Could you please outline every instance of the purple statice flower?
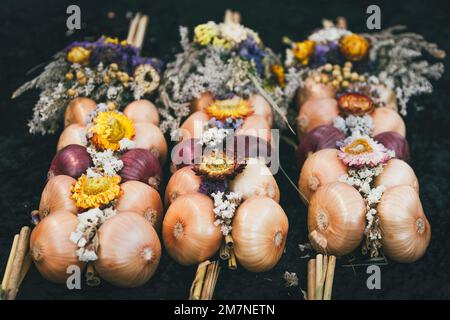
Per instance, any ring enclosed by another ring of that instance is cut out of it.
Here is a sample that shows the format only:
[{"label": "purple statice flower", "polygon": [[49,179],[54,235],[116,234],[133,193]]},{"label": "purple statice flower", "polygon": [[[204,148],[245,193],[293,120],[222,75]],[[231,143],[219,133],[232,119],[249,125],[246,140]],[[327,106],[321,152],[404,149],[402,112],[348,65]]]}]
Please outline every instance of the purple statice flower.
[{"label": "purple statice flower", "polygon": [[263,74],[263,67],[262,60],[267,54],[255,41],[253,38],[249,37],[247,39],[242,42],[239,46],[238,51],[239,55],[245,59],[253,61],[255,63],[256,69],[259,74]]},{"label": "purple statice flower", "polygon": [[226,180],[214,180],[206,179],[202,177],[201,183],[199,188],[198,190],[199,192],[209,196],[213,193],[221,192],[225,192],[228,188],[228,181]]}]

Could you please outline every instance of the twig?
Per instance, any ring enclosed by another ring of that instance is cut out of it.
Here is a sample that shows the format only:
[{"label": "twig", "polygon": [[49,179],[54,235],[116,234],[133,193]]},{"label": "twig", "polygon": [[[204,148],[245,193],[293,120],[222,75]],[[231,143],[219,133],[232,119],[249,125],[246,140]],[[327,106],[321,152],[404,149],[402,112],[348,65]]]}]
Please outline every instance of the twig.
[{"label": "twig", "polygon": [[14,237],[13,241],[9,255],[6,266],[4,275],[2,281],[1,288],[4,292],[8,289],[8,285],[11,272],[13,263],[17,250],[19,236],[17,233]]},{"label": "twig", "polygon": [[308,262],[308,275],[307,282],[308,280],[307,289],[307,294],[308,300],[315,300],[315,296],[316,286],[315,282],[316,280],[316,260],[311,258]]},{"label": "twig", "polygon": [[21,229],[19,236],[17,251],[13,262],[11,274],[8,283],[8,290],[6,294],[7,300],[14,300],[18,292],[19,286],[20,275],[22,270],[22,267],[24,260],[28,247],[29,237],[30,233],[30,229],[27,225]]},{"label": "twig", "polygon": [[206,274],[207,266],[211,263],[209,262],[211,261],[207,260],[201,263],[200,263],[197,269],[195,277],[190,289],[189,301],[190,300],[198,300],[201,298],[201,294],[205,277],[205,272]]},{"label": "twig", "polygon": [[234,251],[234,249],[230,249],[230,258],[228,260],[228,268],[232,270],[236,270],[237,268],[237,264],[236,257]]},{"label": "twig", "polygon": [[136,32],[140,17],[140,13],[137,13],[133,19],[131,20],[128,33],[127,39],[127,43],[134,45],[134,40]]},{"label": "twig", "polygon": [[325,282],[325,286],[323,299],[326,300],[330,300],[331,298],[334,276],[336,261],[336,257],[334,256],[330,256],[329,258],[328,265],[327,269],[328,269]]},{"label": "twig", "polygon": [[228,246],[226,246],[225,242],[223,242],[220,248],[220,250],[219,255],[220,259],[224,260],[228,260],[230,257],[230,250]]},{"label": "twig", "polygon": [[315,284],[316,288],[315,293],[315,299],[318,300],[322,300],[323,296],[323,284],[322,280],[323,276],[323,255],[319,253],[316,257],[316,275],[315,279],[316,283]]}]

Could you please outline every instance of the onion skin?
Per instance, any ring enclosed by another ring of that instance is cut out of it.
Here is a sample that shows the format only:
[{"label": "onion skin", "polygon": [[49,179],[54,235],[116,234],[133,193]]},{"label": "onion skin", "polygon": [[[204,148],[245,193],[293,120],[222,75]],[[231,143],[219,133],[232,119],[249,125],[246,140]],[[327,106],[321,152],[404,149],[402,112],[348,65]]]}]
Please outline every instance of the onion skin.
[{"label": "onion skin", "polygon": [[242,195],[242,199],[246,200],[254,196],[265,196],[272,199],[278,203],[280,199],[280,192],[276,181],[268,168],[265,164],[263,159],[257,159],[253,158],[248,160],[245,169],[234,178],[230,183],[230,190],[233,192],[240,192]]},{"label": "onion skin", "polygon": [[409,161],[409,146],[407,141],[402,135],[397,132],[391,131],[386,131],[374,136],[374,140],[384,145],[388,149],[395,151],[395,157],[400,160]]},{"label": "onion skin", "polygon": [[160,120],[158,110],[154,104],[147,100],[142,99],[140,100],[134,101],[127,105],[123,111],[124,114],[135,123],[150,123],[156,126],[159,126]]},{"label": "onion skin", "polygon": [[181,140],[190,139],[200,139],[203,133],[204,126],[207,124],[210,118],[204,111],[197,111],[190,115],[183,123],[180,128]]},{"label": "onion skin", "polygon": [[187,139],[182,141],[175,145],[171,152],[172,165],[171,168],[174,168],[173,172],[186,166],[192,165],[196,163],[200,163],[202,155],[202,147],[198,139]]},{"label": "onion skin", "polygon": [[190,106],[191,112],[193,113],[199,111],[204,111],[204,109],[213,103],[214,99],[213,95],[209,92],[205,92],[198,98],[193,100]]},{"label": "onion skin", "polygon": [[36,267],[42,276],[51,282],[60,283],[65,283],[70,274],[66,273],[68,267],[72,265],[76,265],[82,269],[84,268],[84,263],[79,260],[75,253],[77,249],[77,245],[70,240],[70,235],[76,228],[78,224],[78,220],[74,214],[66,211],[56,211],[43,220],[35,227],[31,234],[30,241],[30,253]]},{"label": "onion skin", "polygon": [[162,175],[162,171],[161,166],[157,158],[149,151],[145,149],[137,148],[129,150],[122,155],[121,159],[124,165],[119,174],[122,178],[122,182],[133,181],[139,181],[145,183],[158,190],[159,190],[160,183]]},{"label": "onion skin", "polygon": [[419,193],[419,183],[413,169],[405,162],[401,160],[397,159],[392,159],[388,161],[381,174],[375,178],[374,185],[378,186],[382,185],[388,189],[395,186],[403,185],[407,185],[411,187]]},{"label": "onion skin", "polygon": [[424,254],[429,244],[431,233],[431,227],[424,213],[418,194],[412,187],[403,185],[390,188],[385,191],[380,202],[377,207],[382,235],[382,243],[385,254],[392,260],[402,263],[411,263],[421,258]]},{"label": "onion skin", "polygon": [[356,189],[351,186],[341,182],[334,182],[321,187],[316,192],[312,197],[308,210],[308,224],[309,236],[311,244],[316,251],[324,254],[328,254],[340,256],[350,253],[357,248],[364,236],[366,207],[363,198]]},{"label": "onion skin", "polygon": [[200,193],[192,193],[178,197],[171,205],[168,209],[163,221],[163,239],[165,247],[171,257],[180,264],[187,266],[197,264],[211,257],[219,250],[222,240],[222,234],[219,227],[214,225],[215,218],[213,211],[214,206],[212,200],[207,196]]},{"label": "onion skin", "polygon": [[59,175],[49,179],[41,195],[39,207],[39,216],[41,220],[43,219],[51,213],[57,211],[62,211],[69,212],[75,214],[77,213],[77,208],[74,201],[71,198],[71,186],[75,184],[76,180],[69,176],[63,175]]},{"label": "onion skin", "polygon": [[337,148],[337,142],[345,139],[345,135],[343,132],[331,125],[323,125],[318,127],[317,127],[309,132],[301,139],[297,149],[297,159],[299,167],[301,168],[309,155],[317,151],[328,148]]},{"label": "onion skin", "polygon": [[87,125],[88,117],[91,112],[95,110],[96,106],[96,102],[94,100],[84,97],[78,97],[71,100],[66,109],[64,117],[64,126],[66,127],[72,124],[79,124],[85,126]]},{"label": "onion skin", "polygon": [[335,117],[339,116],[339,110],[337,102],[334,98],[326,98],[328,99],[311,100],[307,100],[302,106],[300,110],[299,114],[297,118],[297,123],[298,127],[297,130],[299,136],[309,132],[319,126],[324,125],[332,125]]},{"label": "onion skin", "polygon": [[297,101],[299,110],[305,102],[309,100],[315,100],[333,98],[336,96],[336,89],[330,84],[326,84],[318,83],[314,80],[312,75],[309,75],[305,81],[303,86],[298,90],[297,97]]},{"label": "onion skin", "polygon": [[277,150],[274,149],[269,142],[261,138],[250,135],[234,135],[226,138],[225,141],[225,146],[227,155],[231,157],[233,156],[237,161],[241,161],[250,158],[257,158],[264,157],[266,165],[267,163],[269,166],[272,160],[278,161],[278,155]]},{"label": "onion skin", "polygon": [[232,237],[234,241],[234,249],[238,262],[246,269],[253,272],[264,272],[273,268],[278,262],[284,250],[289,226],[287,217],[280,205],[268,197],[252,197],[241,204],[238,208],[232,223]]},{"label": "onion skin", "polygon": [[144,183],[137,181],[128,181],[120,185],[120,186],[123,193],[117,201],[115,208],[119,213],[126,212],[134,212],[139,214],[145,218],[149,222],[150,222],[157,232],[161,230],[163,214],[162,200],[158,192],[153,188]]},{"label": "onion skin", "polygon": [[116,286],[131,288],[137,287],[147,282],[154,274],[159,264],[161,253],[161,245],[156,232],[149,222],[137,213],[131,212],[116,215],[105,222],[98,230],[98,236],[100,245],[98,252],[98,260],[95,261],[94,266],[100,277]]},{"label": "onion skin", "polygon": [[253,114],[262,116],[266,119],[270,127],[272,127],[273,121],[273,117],[272,108],[270,104],[264,97],[259,94],[254,94],[250,97],[249,102],[252,107],[254,111],[254,113]]},{"label": "onion skin", "polygon": [[256,137],[264,140],[270,143],[272,138],[271,127],[267,121],[263,116],[253,114],[253,115],[246,117],[243,124],[240,128],[236,130],[236,135],[248,135]]},{"label": "onion skin", "polygon": [[307,158],[301,170],[298,186],[299,188],[307,200],[310,200],[315,191],[320,187],[332,182],[338,181],[339,177],[347,173],[347,168],[337,156],[339,150],[333,149],[323,149],[318,151]]},{"label": "onion skin", "polygon": [[164,203],[167,208],[173,201],[180,196],[190,193],[196,192],[199,190],[201,183],[201,177],[197,176],[191,167],[185,167],[176,171],[170,178],[165,191]]},{"label": "onion skin", "polygon": [[380,108],[376,108],[370,115],[373,121],[373,130],[372,135],[375,136],[383,132],[393,131],[398,133],[405,138],[406,133],[406,129],[405,124],[403,120],[399,114],[395,111],[386,107],[382,107]]},{"label": "onion skin", "polygon": [[71,124],[64,129],[59,138],[57,146],[57,151],[58,151],[67,146],[73,144],[84,146],[87,146],[87,138],[86,136],[87,132],[85,126],[80,124]]},{"label": "onion skin", "polygon": [[58,175],[66,175],[72,177],[76,179],[82,175],[92,164],[92,160],[89,154],[86,150],[86,147],[74,144],[65,147],[58,151],[51,163],[50,168],[48,172],[48,178]]},{"label": "onion skin", "polygon": [[165,161],[167,156],[168,150],[167,143],[161,129],[153,124],[149,123],[134,123],[135,131],[135,137],[132,139],[135,143],[135,148],[140,148],[149,150],[153,154],[157,157],[162,165]]}]

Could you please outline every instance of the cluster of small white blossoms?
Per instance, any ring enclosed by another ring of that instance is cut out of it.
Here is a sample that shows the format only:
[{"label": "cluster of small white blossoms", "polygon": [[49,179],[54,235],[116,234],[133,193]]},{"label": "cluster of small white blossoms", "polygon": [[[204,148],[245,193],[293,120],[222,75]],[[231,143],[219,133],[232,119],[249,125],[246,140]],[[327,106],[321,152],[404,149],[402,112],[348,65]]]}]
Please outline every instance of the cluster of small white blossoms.
[{"label": "cluster of small white blossoms", "polygon": [[365,244],[363,247],[363,253],[370,252],[371,258],[379,255],[378,250],[382,247],[381,242],[382,236],[380,228],[380,223],[377,214],[376,206],[380,201],[384,191],[385,191],[385,187],[381,185],[376,187],[372,187],[372,183],[375,178],[382,173],[385,164],[380,164],[374,167],[365,167],[361,169],[349,169],[347,174],[341,176],[339,180],[348,184],[356,188],[360,192],[364,199],[366,204],[366,220],[365,235],[366,239]]},{"label": "cluster of small white blossoms", "polygon": [[373,120],[369,115],[359,116],[352,115],[348,115],[345,119],[340,116],[335,117],[333,121],[333,125],[338,129],[348,136],[356,134],[363,135],[371,135],[373,128]]},{"label": "cluster of small white blossoms", "polygon": [[210,194],[214,201],[214,209],[213,209],[216,219],[214,223],[217,226],[221,225],[221,231],[224,236],[228,235],[232,231],[231,222],[237,208],[242,200],[242,194],[239,192],[232,192],[226,193],[218,191],[220,192]]},{"label": "cluster of small white blossoms", "polygon": [[319,30],[315,32],[308,37],[308,39],[313,41],[317,43],[320,43],[337,42],[342,36],[347,35],[352,33],[348,30],[342,28],[338,28],[333,26],[331,26]]},{"label": "cluster of small white blossoms", "polygon": [[199,144],[203,145],[210,148],[214,148],[219,147],[222,145],[225,138],[233,133],[233,130],[229,129],[225,129],[216,127],[211,127],[204,131],[200,139]]},{"label": "cluster of small white blossoms", "polygon": [[104,209],[94,208],[82,213],[78,214],[77,218],[78,220],[78,224],[76,230],[71,233],[70,240],[77,245],[78,249],[75,253],[79,260],[84,262],[95,261],[98,257],[96,253],[97,245],[97,229],[108,219],[116,215],[116,211],[111,207],[109,207]]}]

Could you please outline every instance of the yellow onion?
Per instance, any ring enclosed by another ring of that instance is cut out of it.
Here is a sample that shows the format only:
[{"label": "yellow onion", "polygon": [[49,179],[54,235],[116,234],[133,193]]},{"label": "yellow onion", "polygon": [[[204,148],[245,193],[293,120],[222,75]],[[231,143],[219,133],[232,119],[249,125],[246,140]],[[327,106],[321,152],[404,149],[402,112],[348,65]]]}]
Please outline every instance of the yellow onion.
[{"label": "yellow onion", "polygon": [[71,100],[66,109],[64,117],[64,123],[65,127],[66,127],[72,124],[78,124],[86,126],[88,121],[88,117],[91,112],[95,110],[96,106],[96,102],[91,99],[83,97],[78,97],[72,100]]},{"label": "yellow onion", "polygon": [[323,149],[318,151],[307,158],[301,170],[298,186],[300,190],[307,200],[309,200],[316,190],[320,187],[332,182],[338,181],[339,177],[347,173],[347,168],[337,156],[339,150],[333,149]]},{"label": "yellow onion", "polygon": [[249,102],[254,112],[253,114],[262,116],[266,119],[270,127],[272,127],[273,119],[272,108],[270,104],[264,97],[259,94],[254,94],[249,98]]},{"label": "yellow onion", "polygon": [[168,148],[164,135],[160,128],[150,123],[134,123],[136,133],[133,139],[135,143],[135,148],[140,148],[149,150],[153,154],[158,158],[161,163],[165,162],[167,156]]},{"label": "yellow onion", "polygon": [[192,165],[201,161],[202,153],[202,146],[198,139],[185,139],[174,146],[171,152],[171,156],[172,164],[171,168],[173,172],[183,167]]},{"label": "yellow onion", "polygon": [[124,114],[135,123],[150,123],[156,125],[154,126],[159,126],[160,119],[159,115],[158,110],[154,104],[147,100],[142,99],[132,102],[127,105],[123,111]]},{"label": "yellow onion", "polygon": [[214,99],[213,95],[209,92],[205,92],[198,98],[193,100],[191,104],[190,103],[190,108],[192,113],[199,111],[204,111],[204,109],[208,106],[213,103]]},{"label": "yellow onion", "polygon": [[285,246],[288,230],[288,219],[285,213],[279,204],[267,197],[252,197],[244,202],[239,206],[232,223],[232,237],[234,241],[234,249],[238,262],[246,269],[253,272],[262,272],[267,271],[274,267],[281,257]]},{"label": "yellow onion", "polygon": [[58,175],[49,179],[41,195],[39,207],[39,215],[40,219],[44,219],[46,216],[55,211],[64,211],[74,213],[78,212],[75,203],[71,198],[71,187],[76,181],[75,179],[69,176],[63,175]]},{"label": "yellow onion", "polygon": [[60,210],[54,212],[36,226],[31,234],[30,241],[30,253],[36,267],[43,277],[50,281],[58,283],[65,283],[70,274],[67,273],[67,268],[72,265],[77,265],[81,270],[84,266],[84,263],[80,261],[76,255],[77,245],[70,240],[71,233],[76,229],[78,222],[77,216],[70,212]]},{"label": "yellow onion", "polygon": [[134,212],[142,215],[145,219],[151,223],[155,230],[159,232],[161,228],[163,213],[162,201],[158,192],[153,188],[139,181],[128,181],[121,184],[120,187],[123,193],[118,200],[115,206],[116,209],[119,213],[124,212]]},{"label": "yellow onion", "polygon": [[158,191],[162,175],[161,166],[156,156],[154,156],[149,150],[138,148],[129,150],[121,156],[121,160],[123,163],[123,167],[119,173],[123,182],[136,180],[148,184]]},{"label": "yellow onion", "polygon": [[186,266],[199,263],[209,258],[215,254],[220,247],[222,239],[222,234],[219,227],[214,224],[213,201],[207,196],[200,193],[192,193],[178,197],[170,206],[167,211],[163,221],[163,239],[165,247],[172,258],[179,263]]},{"label": "yellow onion", "polygon": [[58,151],[67,146],[73,144],[84,146],[87,146],[86,127],[80,124],[71,124],[64,129],[59,138],[57,146],[57,151]]},{"label": "yellow onion", "polygon": [[190,166],[179,169],[170,178],[165,191],[164,201],[166,208],[178,197],[189,193],[196,192],[199,190],[201,183],[201,178],[194,172]]},{"label": "yellow onion", "polygon": [[332,125],[334,118],[339,115],[339,110],[337,102],[334,98],[328,98],[324,99],[307,100],[303,105],[300,110],[299,114],[297,118],[298,132],[299,136],[300,136],[310,131],[319,126],[324,125]]},{"label": "yellow onion", "polygon": [[86,169],[92,166],[92,160],[89,154],[86,150],[86,147],[74,144],[65,147],[57,152],[52,161],[47,175],[49,179],[50,178],[57,175],[67,175],[72,177],[77,178],[86,171]]},{"label": "yellow onion", "polygon": [[405,124],[403,120],[399,114],[395,111],[386,107],[382,107],[380,108],[376,108],[371,114],[374,129],[373,130],[372,135],[375,136],[383,132],[392,131],[396,132],[405,137],[406,133],[406,129]]},{"label": "yellow onion", "polygon": [[376,141],[384,145],[387,149],[394,150],[396,158],[401,160],[408,161],[409,159],[409,146],[407,140],[400,134],[396,132],[392,131],[387,131],[378,134],[372,138]]},{"label": "yellow onion", "polygon": [[419,190],[419,184],[416,176],[413,169],[405,162],[401,160],[397,159],[392,159],[387,162],[385,167],[383,168],[383,172],[376,178],[374,182],[376,187],[381,185],[387,188],[402,185],[407,185],[411,187],[418,192]]},{"label": "yellow onion", "polygon": [[308,156],[317,151],[327,148],[337,148],[337,142],[345,139],[344,133],[332,125],[324,125],[317,127],[306,134],[300,140],[297,150],[297,159],[300,169]]},{"label": "yellow onion", "polygon": [[421,258],[424,254],[428,246],[431,235],[431,227],[425,215],[417,192],[410,186],[403,185],[390,188],[385,191],[380,202],[377,207],[382,235],[382,243],[385,254],[390,258],[395,261],[403,263],[411,263]]},{"label": "yellow onion", "polygon": [[269,166],[271,164],[271,160],[278,160],[278,155],[276,150],[265,140],[261,138],[250,135],[246,135],[233,135],[226,137],[225,142],[226,154],[230,157],[234,156],[237,162],[241,162],[248,158],[258,158],[262,157],[265,159],[265,163]]},{"label": "yellow onion", "polygon": [[159,264],[161,253],[161,245],[156,232],[150,223],[137,213],[131,212],[127,212],[118,214],[106,221],[98,230],[98,237],[99,243],[98,258],[94,264],[96,270],[101,278],[119,287],[136,287],[144,284],[153,276]]},{"label": "yellow onion", "polygon": [[189,139],[200,139],[202,135],[205,126],[209,120],[209,116],[203,111],[196,111],[187,118],[183,123],[180,128],[181,140]]},{"label": "yellow onion", "polygon": [[309,237],[311,244],[316,251],[321,253],[341,256],[352,252],[360,243],[364,235],[366,207],[364,200],[358,191],[348,184],[341,182],[334,182],[321,187],[316,192],[312,197],[310,203],[308,210],[308,223]]},{"label": "yellow onion", "polygon": [[278,202],[280,199],[280,194],[277,182],[266,165],[263,159],[252,158],[247,161],[246,168],[232,180],[230,182],[230,190],[234,192],[240,192],[244,200],[248,199],[253,196],[266,196]]},{"label": "yellow onion", "polygon": [[266,119],[262,116],[253,114],[253,115],[246,117],[241,127],[236,131],[236,135],[248,135],[256,137],[264,140],[270,143],[272,138],[271,127]]},{"label": "yellow onion", "polygon": [[297,98],[297,102],[299,110],[308,100],[314,101],[313,100],[327,99],[336,97],[336,88],[329,84],[325,84],[319,83],[314,80],[314,75],[311,75],[306,78],[302,87],[298,89]]}]

